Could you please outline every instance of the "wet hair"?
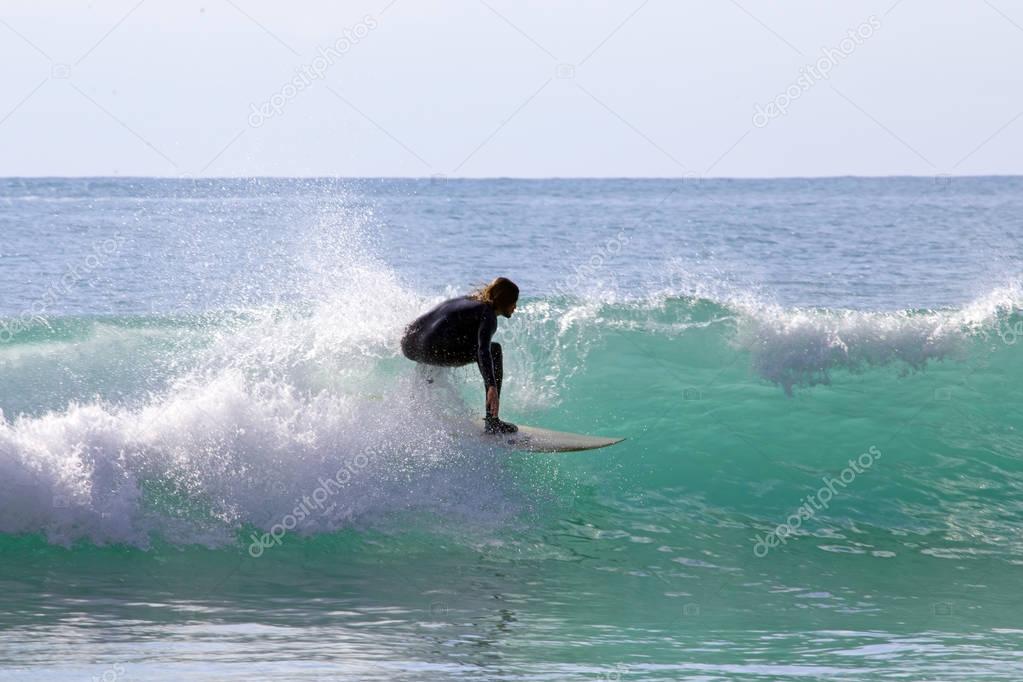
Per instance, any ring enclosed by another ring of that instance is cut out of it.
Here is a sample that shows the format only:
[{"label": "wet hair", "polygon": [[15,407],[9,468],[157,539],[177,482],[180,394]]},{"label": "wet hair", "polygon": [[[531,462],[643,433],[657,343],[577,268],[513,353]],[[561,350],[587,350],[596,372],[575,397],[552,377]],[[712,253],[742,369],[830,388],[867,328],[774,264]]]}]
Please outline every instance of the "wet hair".
[{"label": "wet hair", "polygon": [[504,277],[497,277],[491,283],[476,290],[469,297],[489,304],[498,310],[503,310],[516,303],[519,297],[519,288],[514,282]]}]

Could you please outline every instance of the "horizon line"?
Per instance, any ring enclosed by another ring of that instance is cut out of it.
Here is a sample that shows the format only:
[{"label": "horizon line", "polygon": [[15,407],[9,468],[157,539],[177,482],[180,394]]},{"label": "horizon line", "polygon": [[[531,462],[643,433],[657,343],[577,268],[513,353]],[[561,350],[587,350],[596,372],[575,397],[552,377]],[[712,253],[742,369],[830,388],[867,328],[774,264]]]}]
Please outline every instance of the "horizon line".
[{"label": "horizon line", "polygon": [[391,180],[424,181],[439,183],[450,181],[507,181],[594,180],[661,180],[691,182],[726,180],[741,181],[787,180],[826,180],[849,179],[879,180],[888,179],[953,179],[1022,178],[1023,174],[959,174],[936,173],[927,175],[897,174],[887,175],[811,175],[773,176],[706,176],[696,175],[674,176],[449,176],[438,174],[424,176],[378,175],[222,175],[201,176],[181,175],[0,175],[0,181],[9,180],[233,180]]}]

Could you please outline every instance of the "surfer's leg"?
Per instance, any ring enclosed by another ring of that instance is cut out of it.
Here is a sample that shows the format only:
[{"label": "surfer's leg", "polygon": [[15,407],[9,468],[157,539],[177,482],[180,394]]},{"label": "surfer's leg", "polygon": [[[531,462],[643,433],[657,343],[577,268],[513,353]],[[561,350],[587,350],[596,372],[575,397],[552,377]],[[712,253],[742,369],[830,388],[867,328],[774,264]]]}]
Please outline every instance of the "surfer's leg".
[{"label": "surfer's leg", "polygon": [[416,363],[416,375],[427,384],[433,384],[436,377],[436,368],[437,364],[429,354],[427,344],[420,330],[410,325],[405,331],[401,340],[401,349],[404,356]]},{"label": "surfer's leg", "polygon": [[474,357],[470,358],[464,358],[453,354],[420,329],[411,326],[406,329],[401,341],[401,349],[406,358],[422,365],[445,367],[452,367],[464,365],[474,361]]},{"label": "surfer's leg", "polygon": [[[496,388],[500,398],[503,378],[503,357],[501,345],[495,342],[491,344],[491,354],[494,368]],[[491,433],[513,433],[519,429],[513,424],[502,421],[487,410],[485,420],[486,430]]]}]

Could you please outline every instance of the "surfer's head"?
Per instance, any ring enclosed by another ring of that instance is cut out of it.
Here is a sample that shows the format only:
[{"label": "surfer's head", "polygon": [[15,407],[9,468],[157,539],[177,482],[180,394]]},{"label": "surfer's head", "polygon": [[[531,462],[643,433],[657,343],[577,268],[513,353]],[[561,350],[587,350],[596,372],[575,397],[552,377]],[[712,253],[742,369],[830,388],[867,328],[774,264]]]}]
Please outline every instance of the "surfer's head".
[{"label": "surfer's head", "polygon": [[497,277],[489,284],[483,287],[472,294],[473,298],[491,305],[498,314],[508,317],[515,311],[519,294],[519,288],[515,283],[504,277]]}]

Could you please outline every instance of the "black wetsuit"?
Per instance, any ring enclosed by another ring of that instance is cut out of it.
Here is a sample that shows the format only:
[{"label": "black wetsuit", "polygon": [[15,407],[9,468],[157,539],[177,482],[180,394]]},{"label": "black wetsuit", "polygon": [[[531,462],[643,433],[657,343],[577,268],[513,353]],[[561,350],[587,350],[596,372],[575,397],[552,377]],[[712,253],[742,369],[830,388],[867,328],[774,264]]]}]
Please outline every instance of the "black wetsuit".
[{"label": "black wetsuit", "polygon": [[[406,357],[416,362],[442,366],[461,366],[476,362],[484,381],[486,388],[495,387],[500,396],[503,373],[503,358],[500,344],[490,341],[497,328],[497,317],[492,305],[464,296],[445,301],[421,316],[408,325],[401,341],[401,348]],[[487,411],[487,419],[494,419]]]},{"label": "black wetsuit", "polygon": [[411,360],[427,364],[445,366],[460,366],[474,362],[478,365],[486,387],[496,386],[499,392],[502,376],[502,357],[500,344],[490,342],[497,327],[496,311],[488,304],[465,296],[445,301],[415,320],[406,328],[401,344],[403,353]]}]

